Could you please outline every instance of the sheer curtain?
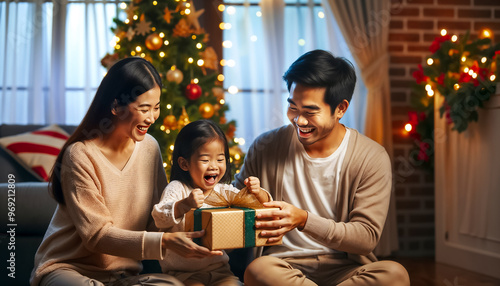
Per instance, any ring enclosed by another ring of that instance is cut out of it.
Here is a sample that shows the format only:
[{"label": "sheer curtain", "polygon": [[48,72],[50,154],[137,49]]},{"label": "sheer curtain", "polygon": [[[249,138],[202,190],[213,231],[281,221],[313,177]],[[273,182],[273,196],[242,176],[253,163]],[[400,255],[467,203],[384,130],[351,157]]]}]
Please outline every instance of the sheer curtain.
[{"label": "sheer curtain", "polygon": [[[338,24],[353,55],[359,67],[368,91],[367,98],[366,123],[365,134],[382,145],[392,157],[392,136],[390,102],[389,69],[388,42],[391,2],[387,0],[324,0],[325,7],[328,11],[327,15],[333,15]],[[392,195],[387,220],[379,245],[375,251],[376,255],[383,256],[390,255],[393,251],[398,249],[398,242],[396,222],[395,199]]]},{"label": "sheer curtain", "polygon": [[[239,91],[235,94],[226,94],[226,100],[230,108],[226,115],[230,119],[235,119],[237,123],[236,136],[245,139],[246,144],[242,146],[245,150],[257,136],[264,132],[289,123],[286,113],[288,92],[283,81],[282,76],[291,63],[304,53],[314,49],[330,50],[334,55],[345,57],[356,65],[352,57],[340,31],[335,22],[328,27],[323,8],[320,0],[233,0],[224,2],[225,8],[223,21],[231,27],[223,31],[223,40],[232,43],[224,47],[223,56],[227,64],[224,68],[224,88],[235,86]],[[366,89],[358,72],[359,79],[349,110],[341,121],[345,125],[364,132],[364,120]]]},{"label": "sheer curtain", "polygon": [[112,18],[118,13],[117,3],[110,3],[100,0],[73,1],[67,0],[48,2],[41,0],[32,0],[21,2],[4,1],[0,3],[0,56],[0,124],[78,124],[83,117],[106,70],[100,66],[100,60],[111,48],[110,44],[113,35],[109,28],[112,24]]}]

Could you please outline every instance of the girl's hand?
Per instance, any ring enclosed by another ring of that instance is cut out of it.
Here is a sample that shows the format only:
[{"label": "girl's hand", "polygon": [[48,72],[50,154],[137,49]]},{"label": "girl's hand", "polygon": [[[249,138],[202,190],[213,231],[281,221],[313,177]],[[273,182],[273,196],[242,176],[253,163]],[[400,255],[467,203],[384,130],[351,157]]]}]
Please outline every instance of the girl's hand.
[{"label": "girl's hand", "polygon": [[222,251],[212,251],[202,246],[198,245],[192,241],[192,237],[193,238],[203,237],[205,231],[203,229],[202,231],[190,232],[182,232],[164,233],[162,237],[162,249],[169,249],[184,257],[189,258],[201,258],[209,256],[219,256],[223,254]]},{"label": "girl's hand", "polygon": [[204,201],[204,194],[202,190],[198,188],[196,188],[191,192],[189,196],[185,199],[187,204],[192,208],[199,208],[203,205]]},{"label": "girl's hand", "polygon": [[257,199],[262,203],[270,201],[269,200],[269,198],[268,193],[261,189],[260,184],[260,180],[256,177],[250,176],[244,180],[244,184],[246,185],[248,192],[254,194]]}]

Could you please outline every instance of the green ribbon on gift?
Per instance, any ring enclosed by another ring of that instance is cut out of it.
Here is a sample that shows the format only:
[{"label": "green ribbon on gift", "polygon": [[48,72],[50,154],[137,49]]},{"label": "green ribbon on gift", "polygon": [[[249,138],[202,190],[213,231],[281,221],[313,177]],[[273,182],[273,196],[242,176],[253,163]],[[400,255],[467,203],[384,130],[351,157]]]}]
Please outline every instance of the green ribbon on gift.
[{"label": "green ribbon on gift", "polygon": [[[251,208],[241,207],[232,207],[243,210],[244,214],[244,247],[254,247],[256,243],[255,240],[255,231],[254,227],[255,223],[255,210]],[[193,217],[194,215],[194,226],[193,224],[194,231],[198,231],[202,230],[202,220],[201,215],[203,210],[210,209],[227,209],[227,207],[220,207],[216,208],[201,208],[194,210]],[[201,238],[194,238],[193,241],[199,245],[202,245]]]}]

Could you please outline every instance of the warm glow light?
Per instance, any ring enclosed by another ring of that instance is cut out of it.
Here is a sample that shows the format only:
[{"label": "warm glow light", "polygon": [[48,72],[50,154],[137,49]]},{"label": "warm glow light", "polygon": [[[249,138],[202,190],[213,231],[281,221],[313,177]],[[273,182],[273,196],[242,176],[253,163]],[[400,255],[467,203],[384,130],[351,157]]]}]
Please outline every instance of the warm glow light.
[{"label": "warm glow light", "polygon": [[454,83],[454,89],[457,90],[461,87],[460,86],[457,82],[455,85]]},{"label": "warm glow light", "polygon": [[256,35],[252,35],[250,38],[250,39],[252,42],[256,42],[257,40],[257,36]]},{"label": "warm glow light", "polygon": [[141,53],[140,56],[143,58],[145,58],[146,54],[145,56],[145,53]]},{"label": "warm glow light", "polygon": [[472,76],[474,73],[474,71],[470,69],[468,72],[468,74]]},{"label": "warm glow light", "polygon": [[227,6],[226,12],[230,15],[231,15],[235,14],[236,10],[234,6],[229,6],[228,8]]},{"label": "warm glow light", "polygon": [[170,129],[166,129],[165,132],[166,134],[170,134],[171,132],[171,130]]},{"label": "warm glow light", "polygon": [[220,61],[220,65],[223,66],[227,65],[226,64],[226,60],[225,59],[221,59]]},{"label": "warm glow light", "polygon": [[432,90],[432,88],[430,84],[428,84],[425,86],[425,90],[430,91],[428,90]]},{"label": "warm glow light", "polygon": [[164,131],[166,127],[163,125],[161,125],[160,128],[161,131]]},{"label": "warm glow light", "polygon": [[185,9],[184,12],[187,16],[188,15],[191,13],[190,9]]},{"label": "warm glow light", "polygon": [[160,38],[164,38],[165,36],[166,35],[162,32],[160,32],[159,35]]},{"label": "warm glow light", "polygon": [[466,61],[466,57],[464,55],[461,59],[462,62],[465,62]]},{"label": "warm glow light", "polygon": [[123,10],[127,8],[127,4],[123,2],[119,4],[120,9],[124,9]]},{"label": "warm glow light", "polygon": [[432,97],[434,95],[434,91],[431,89],[426,91],[428,92],[427,93],[429,97]]},{"label": "warm glow light", "polygon": [[430,65],[432,65],[434,61],[433,60],[432,58],[428,58],[427,60],[427,64]]},{"label": "warm glow light", "polygon": [[224,99],[220,99],[219,104],[224,105],[225,104],[225,100]]},{"label": "warm glow light", "polygon": [[156,6],[157,5],[157,1],[153,1],[153,5]]},{"label": "warm glow light", "polygon": [[490,77],[490,81],[494,81],[496,78],[496,76],[495,75],[491,75]]},{"label": "warm glow light", "polygon": [[201,43],[197,43],[196,46],[199,50],[200,49],[203,47]]},{"label": "warm glow light", "polygon": [[235,65],[235,61],[231,59],[229,60],[227,60],[227,66],[232,67],[236,66]]},{"label": "warm glow light", "polygon": [[169,149],[172,151],[174,150],[174,145],[170,145]]},{"label": "warm glow light", "polygon": [[234,156],[235,160],[240,160],[240,158],[241,158],[239,154],[235,154]]},{"label": "warm glow light", "polygon": [[128,20],[127,18],[124,22],[127,24],[131,23],[130,22],[129,18]]},{"label": "warm glow light", "polygon": [[141,52],[142,48],[139,46],[138,46],[134,49],[138,52]]},{"label": "warm glow light", "polygon": [[464,68],[464,73],[468,73],[469,72],[469,68],[467,67]]},{"label": "warm glow light", "polygon": [[153,32],[156,31],[156,27],[152,27],[152,30]]},{"label": "warm glow light", "polygon": [[453,35],[451,39],[453,41],[451,42],[456,42],[458,40],[458,36],[457,35]]},{"label": "warm glow light", "polygon": [[236,142],[240,145],[244,145],[245,143],[245,139],[243,138],[239,138],[238,142]]},{"label": "warm glow light", "polygon": [[199,59],[197,62],[198,67],[199,66],[203,66],[204,64],[204,60],[203,59]]},{"label": "warm glow light", "polygon": [[491,30],[487,29],[483,29],[481,33],[482,37],[486,38],[490,38],[492,35],[492,34]]},{"label": "warm glow light", "polygon": [[197,37],[196,36],[196,35],[193,34],[191,37],[194,41]]},{"label": "warm glow light", "polygon": [[193,83],[198,84],[199,83],[199,79],[198,78],[194,78],[192,81]]},{"label": "warm glow light", "polygon": [[164,52],[160,52],[159,55],[159,56],[163,58],[164,56],[165,58],[165,53]]},{"label": "warm glow light", "polygon": [[447,34],[447,30],[446,29],[442,29],[440,33],[443,37],[444,36]]},{"label": "warm glow light", "polygon": [[167,40],[165,40],[164,43],[164,45],[169,45],[169,41]]},{"label": "warm glow light", "polygon": [[193,58],[189,57],[191,58],[188,58],[188,63],[193,63],[194,62]]},{"label": "warm glow light", "polygon": [[325,15],[321,10],[319,13],[318,11],[318,17],[322,19],[326,16]]},{"label": "warm glow light", "polygon": [[167,104],[166,107],[167,109],[171,109],[172,107],[172,105],[171,104]]},{"label": "warm glow light", "polygon": [[225,10],[225,5],[221,4],[219,6],[218,4],[218,9],[221,13],[222,12]]},{"label": "warm glow light", "polygon": [[165,168],[167,167],[167,163],[164,162],[163,165],[164,169]]},{"label": "warm glow light", "polygon": [[481,59],[481,63],[484,63],[488,60],[486,59],[488,58],[484,57]]},{"label": "warm glow light", "polygon": [[262,15],[262,13],[263,12],[260,11],[256,12],[256,16],[259,17],[263,16]]},{"label": "warm glow light", "polygon": [[224,81],[225,78],[223,74],[219,74],[217,77],[217,80],[221,82]]},{"label": "warm glow light", "polygon": [[118,43],[115,47],[116,50],[117,48],[117,50],[121,48],[121,47]]},{"label": "warm glow light", "polygon": [[222,21],[219,25],[219,28],[222,30],[224,30],[225,26],[224,28],[225,23],[223,22]]},{"label": "warm glow light", "polygon": [[138,18],[138,15],[134,15],[133,18],[135,20],[139,19]]},{"label": "warm glow light", "polygon": [[224,41],[223,40],[222,46],[225,48],[231,48],[232,46],[232,42],[228,40]]},{"label": "warm glow light", "polygon": [[130,55],[131,54],[133,56],[137,55],[136,54],[135,51],[131,51]]},{"label": "warm glow light", "polygon": [[404,128],[405,128],[406,131],[409,132],[412,130],[412,125],[409,123],[407,123]]},{"label": "warm glow light", "polygon": [[305,40],[303,39],[299,39],[298,43],[300,46],[304,46],[305,44]]},{"label": "warm glow light", "polygon": [[229,93],[234,95],[235,94],[239,92],[239,90],[236,86],[232,85],[234,86],[230,86],[228,89],[228,91]]},{"label": "warm glow light", "polygon": [[472,76],[475,80],[477,77],[477,73],[473,73]]},{"label": "warm glow light", "polygon": [[227,30],[231,29],[232,27],[231,23],[225,23],[224,25],[224,29]]}]

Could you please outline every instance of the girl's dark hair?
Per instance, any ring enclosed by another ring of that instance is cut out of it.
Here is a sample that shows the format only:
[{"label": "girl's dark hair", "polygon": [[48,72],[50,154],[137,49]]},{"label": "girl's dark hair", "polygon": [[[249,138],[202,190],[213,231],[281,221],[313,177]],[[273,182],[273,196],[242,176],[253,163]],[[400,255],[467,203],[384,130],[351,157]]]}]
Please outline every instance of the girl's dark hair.
[{"label": "girl's dark hair", "polygon": [[162,84],[160,76],[152,64],[146,60],[138,57],[131,57],[119,61],[112,66],[104,77],[86,114],[80,124],[61,149],[51,173],[49,181],[49,189],[54,199],[61,204],[65,203],[62,189],[61,178],[62,159],[68,146],[74,143],[105,136],[114,130],[114,122],[115,117],[112,113],[113,108],[118,108],[126,106],[136,100],[138,96],[156,87],[162,88]]},{"label": "girl's dark hair", "polygon": [[303,85],[313,87],[326,87],[324,99],[325,103],[330,104],[332,115],[336,108],[344,99],[350,102],[355,86],[356,80],[356,76],[354,68],[351,62],[344,58],[334,56],[329,52],[322,50],[313,50],[302,55],[294,63],[293,62],[282,78],[287,82],[288,92],[294,82]]},{"label": "girl's dark hair", "polygon": [[194,186],[189,172],[181,169],[178,163],[180,157],[190,160],[191,156],[203,145],[214,140],[218,140],[222,142],[224,146],[226,165],[226,171],[221,181],[224,183],[231,183],[231,169],[229,149],[227,139],[224,133],[219,126],[210,120],[198,120],[193,122],[192,122],[182,128],[176,138],[172,158],[172,165],[170,179],[172,181],[177,180],[189,185],[194,188]]}]

